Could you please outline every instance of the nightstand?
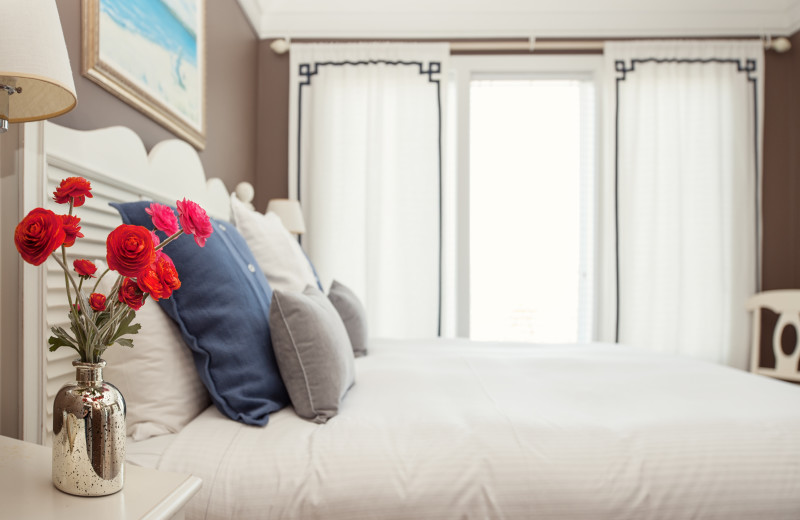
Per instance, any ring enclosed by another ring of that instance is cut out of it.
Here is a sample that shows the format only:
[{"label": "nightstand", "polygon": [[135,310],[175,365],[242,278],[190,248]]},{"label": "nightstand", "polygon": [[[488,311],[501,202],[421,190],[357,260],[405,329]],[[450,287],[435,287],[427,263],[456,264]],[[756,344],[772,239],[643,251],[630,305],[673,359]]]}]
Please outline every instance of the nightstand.
[{"label": "nightstand", "polygon": [[51,448],[0,436],[0,517],[12,519],[63,520],[89,518],[123,520],[143,519],[150,520],[171,519],[182,520],[184,516],[184,506],[201,489],[202,482],[199,478],[189,475],[159,471],[126,463],[124,488],[116,494],[100,497],[79,497],[66,494],[56,489],[51,480]]}]

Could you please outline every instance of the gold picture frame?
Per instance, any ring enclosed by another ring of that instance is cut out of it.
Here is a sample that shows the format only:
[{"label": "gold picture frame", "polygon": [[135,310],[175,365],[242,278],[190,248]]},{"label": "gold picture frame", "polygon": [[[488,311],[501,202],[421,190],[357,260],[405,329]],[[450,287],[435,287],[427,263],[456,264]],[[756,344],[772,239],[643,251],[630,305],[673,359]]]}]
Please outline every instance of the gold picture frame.
[{"label": "gold picture frame", "polygon": [[205,0],[82,0],[82,74],[111,93],[159,123],[200,150],[205,149],[206,139],[205,74]]}]

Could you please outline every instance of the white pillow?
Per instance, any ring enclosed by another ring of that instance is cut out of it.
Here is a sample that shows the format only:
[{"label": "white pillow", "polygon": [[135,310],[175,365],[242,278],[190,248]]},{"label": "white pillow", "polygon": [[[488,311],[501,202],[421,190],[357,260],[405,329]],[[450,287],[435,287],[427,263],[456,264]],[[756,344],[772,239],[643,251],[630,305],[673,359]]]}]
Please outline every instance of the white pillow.
[{"label": "white pillow", "polygon": [[279,217],[274,213],[270,212],[263,214],[248,208],[232,193],[231,204],[235,226],[244,238],[273,290],[302,292],[308,284],[318,288],[318,283],[308,259],[297,241],[283,225]]},{"label": "white pillow", "polygon": [[[137,334],[129,336],[135,347],[130,348],[115,344],[107,348],[102,357],[107,362],[102,378],[118,388],[124,397],[127,408],[126,421],[127,435],[138,441],[157,435],[176,433],[210,405],[210,397],[197,373],[191,352],[185,344],[177,324],[166,314],[154,300],[148,297],[141,309],[137,312],[133,323],[138,323],[142,326]],[[116,279],[116,273],[110,272],[103,279],[97,291],[107,295]],[[107,268],[103,262],[97,261],[97,277]]]}]

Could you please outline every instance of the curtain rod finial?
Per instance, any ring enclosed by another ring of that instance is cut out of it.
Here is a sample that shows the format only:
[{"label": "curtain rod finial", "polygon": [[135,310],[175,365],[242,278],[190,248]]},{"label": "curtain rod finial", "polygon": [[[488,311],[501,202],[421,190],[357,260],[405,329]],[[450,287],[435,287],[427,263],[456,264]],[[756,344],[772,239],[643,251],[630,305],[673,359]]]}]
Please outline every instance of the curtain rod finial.
[{"label": "curtain rod finial", "polygon": [[285,53],[289,51],[290,47],[290,39],[289,37],[281,39],[276,39],[271,42],[270,47],[275,53],[280,55]]},{"label": "curtain rod finial", "polygon": [[788,38],[784,37],[777,37],[779,38],[772,39],[768,46],[768,48],[773,50],[778,53],[782,53],[786,52],[790,50],[792,46],[791,42]]}]

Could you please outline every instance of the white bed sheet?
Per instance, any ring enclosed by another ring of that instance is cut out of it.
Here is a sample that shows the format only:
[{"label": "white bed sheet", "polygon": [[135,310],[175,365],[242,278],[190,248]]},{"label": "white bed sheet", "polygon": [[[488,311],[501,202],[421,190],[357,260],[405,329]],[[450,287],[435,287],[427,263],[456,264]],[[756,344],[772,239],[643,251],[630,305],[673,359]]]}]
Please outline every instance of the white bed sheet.
[{"label": "white bed sheet", "polygon": [[274,414],[265,428],[241,425],[209,408],[175,437],[159,462],[160,469],[192,473],[204,479],[202,490],[188,506],[187,519],[323,518],[330,519],[382,518],[635,519],[800,519],[800,387],[711,364],[605,344],[547,346],[478,343],[455,340],[373,342],[369,355],[356,361],[356,383],[345,398],[339,415],[322,426],[298,418],[289,407]]},{"label": "white bed sheet", "polygon": [[132,437],[126,437],[126,461],[139,466],[153,468],[157,468],[160,461],[164,453],[179,434],[166,434],[164,435],[156,436],[140,441],[134,441]]}]

